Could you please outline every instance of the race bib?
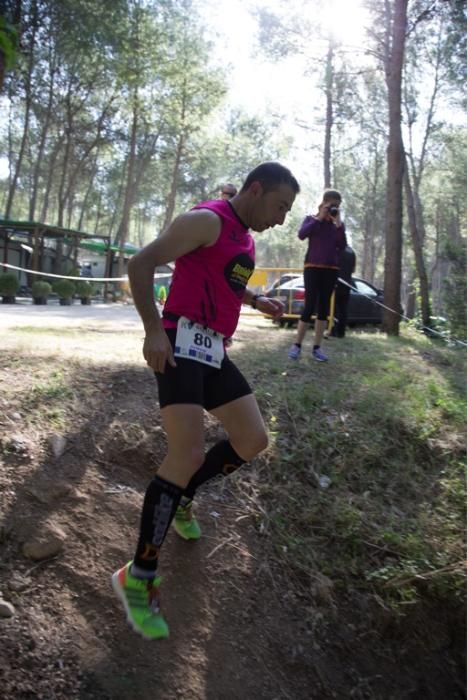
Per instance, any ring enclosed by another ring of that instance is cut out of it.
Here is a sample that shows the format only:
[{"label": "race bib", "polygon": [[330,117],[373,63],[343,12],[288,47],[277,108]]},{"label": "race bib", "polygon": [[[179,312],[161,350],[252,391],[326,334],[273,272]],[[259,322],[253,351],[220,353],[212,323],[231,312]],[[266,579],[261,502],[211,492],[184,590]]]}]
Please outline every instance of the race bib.
[{"label": "race bib", "polygon": [[201,325],[193,322],[183,316],[178,319],[174,356],[182,358],[191,359],[216,368],[220,368],[224,355],[223,335]]}]

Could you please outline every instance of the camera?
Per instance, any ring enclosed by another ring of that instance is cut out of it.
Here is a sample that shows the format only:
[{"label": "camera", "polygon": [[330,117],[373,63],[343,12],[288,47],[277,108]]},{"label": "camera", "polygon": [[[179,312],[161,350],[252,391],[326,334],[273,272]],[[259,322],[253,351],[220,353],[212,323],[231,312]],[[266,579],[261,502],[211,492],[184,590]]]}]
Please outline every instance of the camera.
[{"label": "camera", "polygon": [[330,216],[335,217],[336,217],[339,212],[339,208],[337,207],[338,206],[332,205],[328,207],[328,212]]}]

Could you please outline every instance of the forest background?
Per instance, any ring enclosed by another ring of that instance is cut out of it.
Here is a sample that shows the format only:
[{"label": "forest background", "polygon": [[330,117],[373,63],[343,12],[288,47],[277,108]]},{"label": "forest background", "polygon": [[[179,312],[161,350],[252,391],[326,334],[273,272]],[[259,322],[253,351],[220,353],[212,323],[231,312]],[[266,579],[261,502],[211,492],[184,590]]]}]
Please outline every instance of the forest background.
[{"label": "forest background", "polygon": [[[303,190],[285,225],[256,236],[258,266],[301,266],[304,250],[295,233],[304,215],[313,212],[325,185],[343,191],[346,223],[362,277],[383,287],[394,303],[400,297],[408,317],[420,316],[424,324],[436,326],[444,316],[453,335],[466,339],[465,300],[467,137],[465,125],[467,62],[467,22],[465,2],[450,0],[399,0],[352,2],[309,0],[284,3],[243,0],[235,5],[191,0],[13,0],[4,2],[0,28],[0,210],[6,219],[38,221],[111,237],[120,246],[130,242],[142,247],[160,233],[177,214],[201,200],[216,197],[223,181],[240,185],[246,173],[263,160],[278,160],[291,167]],[[405,167],[394,180],[401,191],[400,218],[391,194],[391,131],[400,127],[400,159]],[[400,60],[400,84],[393,83]]]}]

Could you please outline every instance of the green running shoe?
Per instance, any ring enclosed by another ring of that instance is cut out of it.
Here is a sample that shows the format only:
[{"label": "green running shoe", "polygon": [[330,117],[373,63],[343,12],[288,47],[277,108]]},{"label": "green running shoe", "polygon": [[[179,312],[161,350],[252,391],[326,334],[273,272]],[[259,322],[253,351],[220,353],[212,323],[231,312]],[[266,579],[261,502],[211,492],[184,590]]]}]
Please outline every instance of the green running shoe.
[{"label": "green running shoe", "polygon": [[134,577],[130,572],[132,562],[130,562],[112,575],[112,583],[114,590],[122,602],[126,612],[128,622],[132,629],[147,639],[154,639],[167,638],[169,634],[168,626],[160,611],[159,594],[160,577],[153,579],[145,580]]},{"label": "green running shoe", "polygon": [[198,540],[201,536],[201,530],[198,522],[194,516],[192,510],[193,501],[189,501],[186,505],[179,505],[172,523],[175,530],[179,536],[186,540]]}]

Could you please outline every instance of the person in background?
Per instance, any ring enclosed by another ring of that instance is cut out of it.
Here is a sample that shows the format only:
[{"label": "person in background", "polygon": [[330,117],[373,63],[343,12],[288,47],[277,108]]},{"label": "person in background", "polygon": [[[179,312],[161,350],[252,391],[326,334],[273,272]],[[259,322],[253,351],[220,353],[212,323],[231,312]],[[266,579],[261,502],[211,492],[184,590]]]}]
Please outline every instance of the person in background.
[{"label": "person in background", "polygon": [[[230,474],[266,448],[268,436],[256,399],[246,379],[226,353],[224,339],[233,336],[243,303],[279,319],[284,309],[281,301],[253,293],[246,285],[254,269],[255,243],[249,229],[259,232],[283,223],[300,189],[297,181],[290,171],[279,163],[269,162],[260,165],[249,173],[240,191],[232,200],[203,202],[175,219],[163,234],[132,257],[127,268],[134,302],[145,327],[143,354],[157,381],[161,417],[167,440],[167,452],[147,488],[142,508],[139,533],[133,559],[113,574],[112,585],[124,608],[130,627],[147,639],[165,638],[170,632],[160,609],[158,591],[161,579],[158,573],[159,553],[171,523],[179,536],[187,540],[198,540],[201,534],[200,526],[192,513],[192,501],[198,488],[211,479]],[[154,299],[153,284],[155,267],[175,260],[175,269],[161,319]],[[228,435],[205,453],[204,410],[220,421]],[[114,543],[121,540],[115,532]]]},{"label": "person in background", "polygon": [[[347,309],[351,291],[348,285],[352,285],[352,276],[355,271],[356,265],[356,256],[354,251],[348,244],[340,253],[339,258],[339,262],[338,280],[335,291],[335,318],[337,319],[332,329],[331,335],[335,337],[344,338],[347,321]],[[341,279],[348,284],[341,283],[339,279]]]},{"label": "person in background", "polygon": [[326,189],[316,215],[306,216],[298,233],[300,240],[308,239],[308,249],[305,257],[304,268],[305,305],[299,321],[295,343],[290,348],[288,354],[289,359],[297,360],[300,356],[303,341],[316,305],[317,317],[315,321],[315,334],[312,354],[313,358],[321,362],[329,360],[320,347],[327,322],[331,295],[336,283],[338,271],[338,256],[340,251],[344,249],[347,243],[345,233],[345,227],[340,217],[341,194],[336,190]]},{"label": "person in background", "polygon": [[222,186],[220,194],[219,199],[225,200],[229,200],[233,198],[237,193],[237,189],[233,184],[229,183],[226,184]]}]

